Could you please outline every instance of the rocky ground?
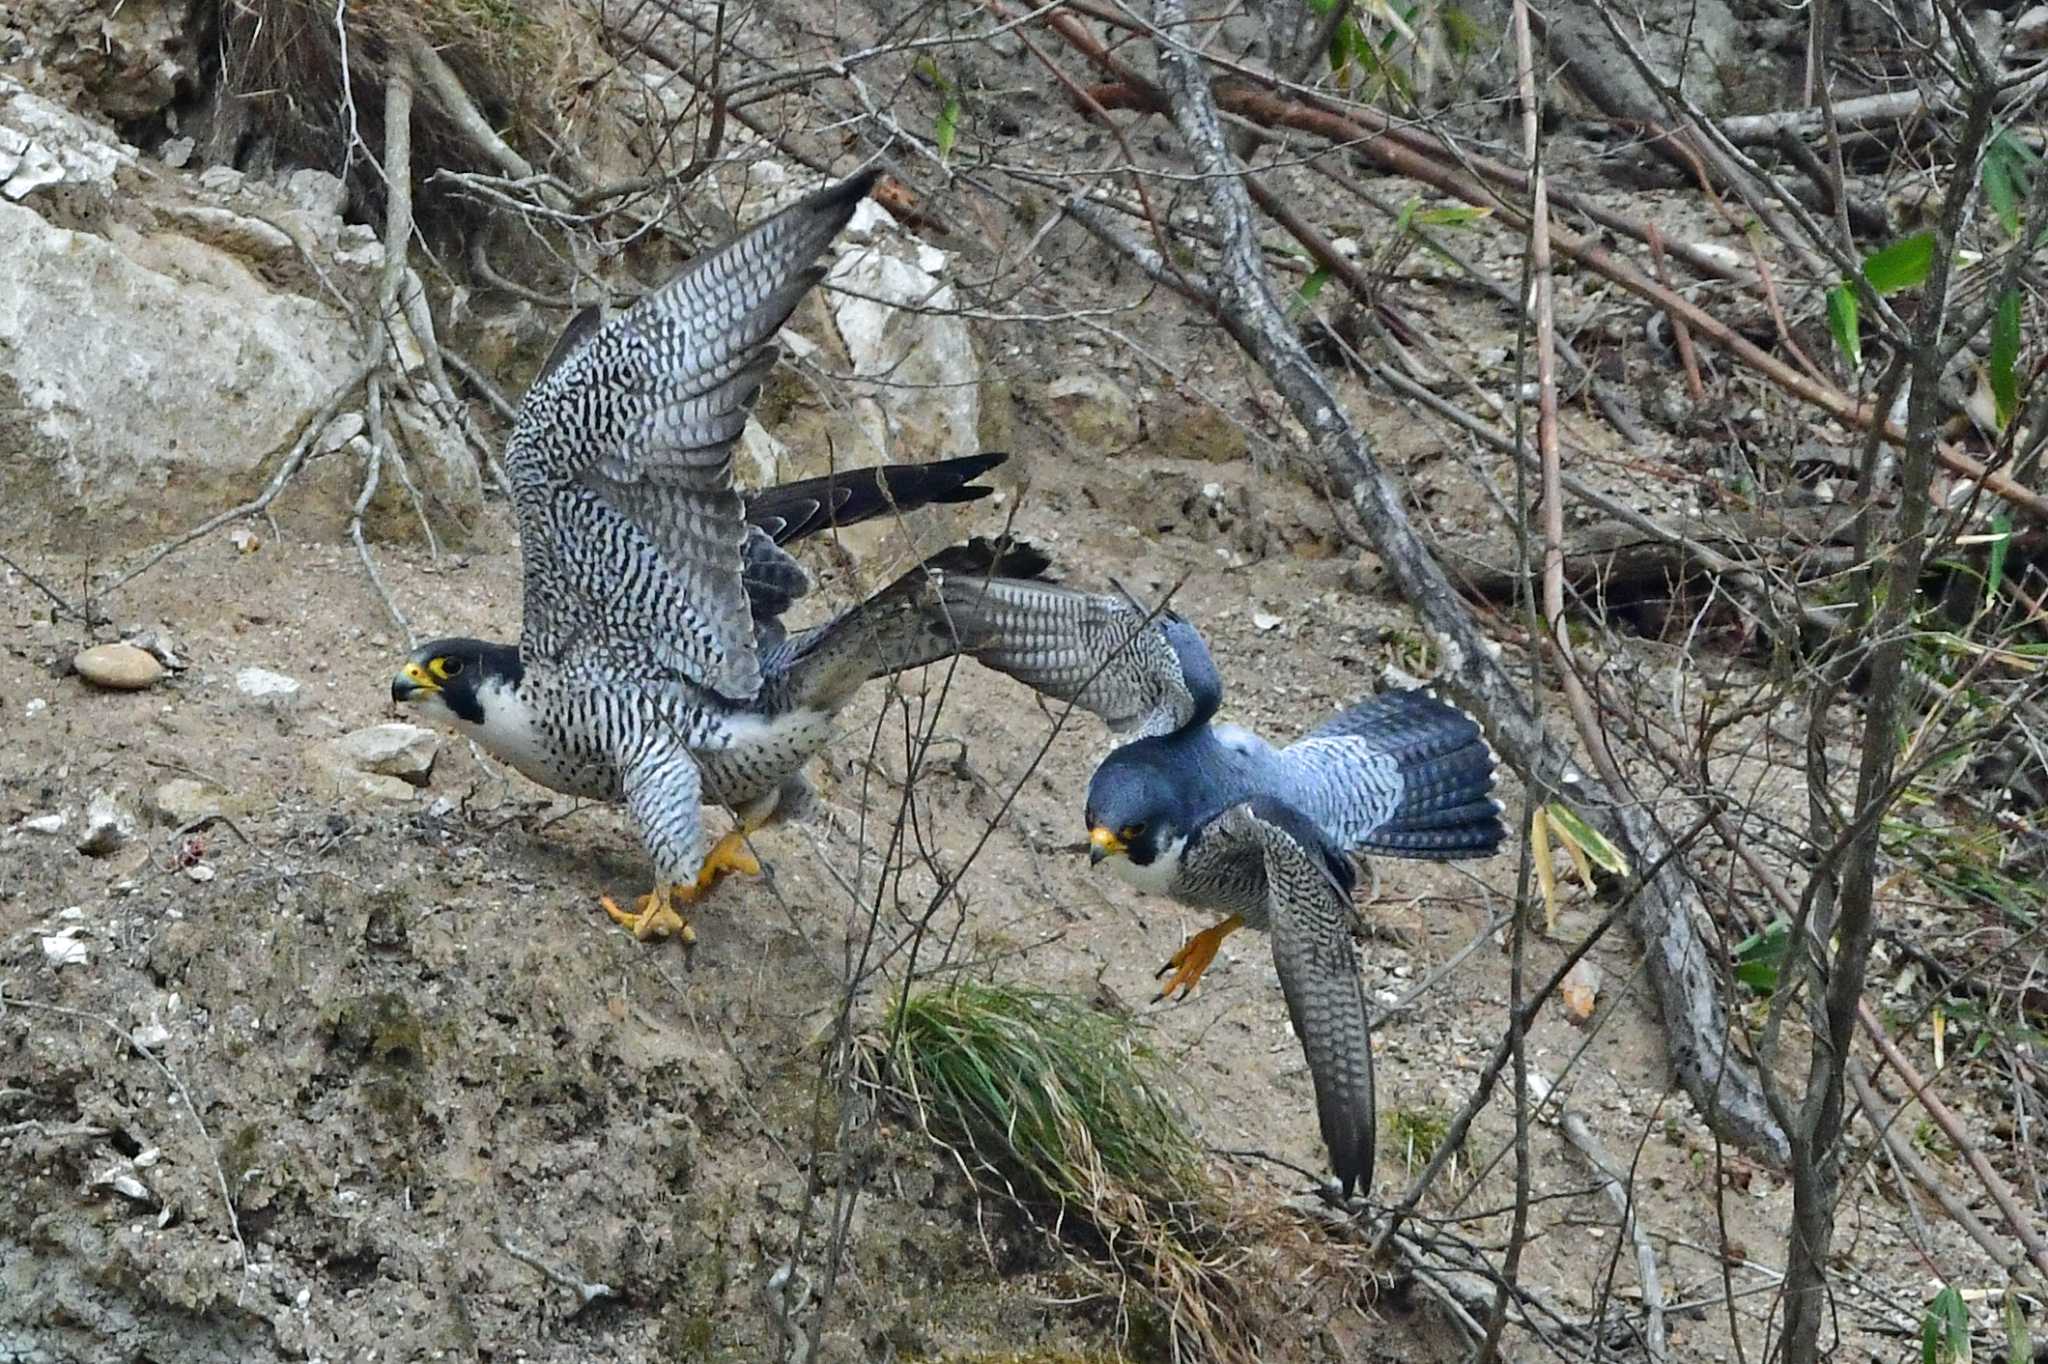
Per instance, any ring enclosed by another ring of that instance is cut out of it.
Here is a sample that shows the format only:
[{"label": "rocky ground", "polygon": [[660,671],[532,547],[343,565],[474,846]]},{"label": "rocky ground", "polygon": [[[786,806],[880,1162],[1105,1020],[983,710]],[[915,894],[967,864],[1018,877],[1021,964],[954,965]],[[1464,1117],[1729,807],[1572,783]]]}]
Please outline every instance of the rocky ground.
[{"label": "rocky ground", "polygon": [[[704,913],[696,953],[633,942],[594,910],[597,893],[632,894],[644,875],[632,832],[615,809],[575,809],[446,741],[421,785],[357,775],[333,741],[393,718],[385,695],[400,642],[351,552],[287,534],[242,552],[224,536],[193,547],[109,604],[174,650],[182,668],[143,692],[107,692],[65,673],[81,634],[52,624],[19,576],[7,583],[0,689],[8,717],[0,805],[5,1013],[0,1343],[31,1359],[761,1358],[777,1338],[761,1287],[785,1262],[814,1274],[820,1253],[813,1132],[836,1111],[816,1078],[849,956],[867,930],[840,880],[862,866],[864,895],[901,794],[905,722],[876,687],[819,773],[831,820],[762,834],[767,880],[726,882]],[[921,964],[935,979],[955,970],[1145,1005],[1155,967],[1196,922],[1087,872],[1075,803],[1100,736],[1064,733],[1027,777],[1051,721],[1005,683],[967,667],[950,680],[917,796],[919,838],[944,865],[960,864],[1013,785],[1019,790]],[[1057,1258],[997,1209],[976,1208],[950,1159],[886,1117],[833,1316],[836,1357],[968,1357],[973,1348],[1051,1349],[1103,1340],[1100,1308],[1068,1305]],[[1400,610],[1345,583],[1365,570],[1356,555],[1276,556],[1230,569],[1193,536],[1133,534],[1072,489],[1028,497],[1016,520],[1093,576],[1180,590],[1226,664],[1233,716],[1282,735],[1364,690],[1403,646]],[[1535,1034],[1531,1064],[1565,1082],[1612,1150],[1635,1160],[1676,1300],[1717,1292],[1713,1143],[1672,1091],[1628,943],[1613,938],[1595,954],[1609,981],[1591,1029],[1552,1016]],[[1263,941],[1237,937],[1191,1003],[1147,1011],[1148,1033],[1179,1071],[1190,1118],[1208,1144],[1321,1168],[1310,1090]],[[1384,1107],[1453,1111],[1496,1037],[1505,998],[1502,953],[1489,941],[1434,983],[1379,1036]],[[1515,864],[1509,856],[1472,869],[1384,864],[1364,952],[1372,995],[1390,1003],[1445,963],[1509,901]],[[387,583],[421,630],[509,635],[517,622],[517,562],[501,512],[481,548],[434,566],[417,550],[380,552]],[[1536,1190],[1546,1195],[1528,1268],[1566,1314],[1585,1314],[1616,1242],[1581,1170],[1549,1133],[1538,1133]],[[1426,1312],[1398,1346],[1383,1339],[1373,1287],[1363,1281],[1273,1332],[1274,1357],[1342,1358],[1362,1340],[1407,1359],[1431,1339]],[[1787,1213],[1781,1185],[1736,1158],[1725,1210],[1733,1240],[1764,1252]],[[1920,1289],[1889,1262],[1881,1203],[1857,1243],[1877,1295],[1909,1310]],[[881,939],[894,942],[931,884],[914,871],[888,888]],[[1239,1165],[1246,1198],[1275,1201],[1302,1183],[1279,1165]],[[1268,524],[1320,525],[1317,500],[1301,489],[1272,496]],[[132,830],[80,852],[96,793]],[[1675,1325],[1708,1358],[1726,1323],[1700,1312]],[[1592,921],[1576,910],[1534,951],[1540,968]],[[866,1025],[902,976],[890,970],[856,1001]],[[1484,1204],[1507,1189],[1498,1167],[1458,1183]],[[1380,1193],[1397,1190],[1408,1162],[1385,1137]],[[937,705],[937,671],[904,689],[914,715]],[[296,689],[253,697],[254,668],[294,680]],[[893,569],[891,536],[858,566],[876,578]],[[1496,1115],[1473,1150],[1490,1160],[1506,1129]],[[47,558],[38,567],[61,585],[79,565]],[[579,1312],[576,1281],[613,1289]]]}]

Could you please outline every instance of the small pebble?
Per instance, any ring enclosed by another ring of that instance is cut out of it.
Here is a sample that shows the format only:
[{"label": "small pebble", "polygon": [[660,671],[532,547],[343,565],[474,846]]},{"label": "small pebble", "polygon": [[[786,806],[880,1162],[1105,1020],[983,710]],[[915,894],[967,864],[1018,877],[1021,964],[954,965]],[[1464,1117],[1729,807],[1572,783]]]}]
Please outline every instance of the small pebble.
[{"label": "small pebble", "polygon": [[65,817],[61,812],[24,818],[17,826],[21,832],[48,835],[53,835],[61,832],[65,824]]},{"label": "small pebble", "polygon": [[301,698],[302,684],[295,679],[280,673],[258,667],[245,667],[236,674],[236,688],[243,696],[279,710],[295,708]]},{"label": "small pebble", "polygon": [[96,646],[82,651],[73,658],[73,668],[85,680],[99,687],[112,690],[140,690],[155,684],[166,673],[163,664],[147,650],[126,642]]}]

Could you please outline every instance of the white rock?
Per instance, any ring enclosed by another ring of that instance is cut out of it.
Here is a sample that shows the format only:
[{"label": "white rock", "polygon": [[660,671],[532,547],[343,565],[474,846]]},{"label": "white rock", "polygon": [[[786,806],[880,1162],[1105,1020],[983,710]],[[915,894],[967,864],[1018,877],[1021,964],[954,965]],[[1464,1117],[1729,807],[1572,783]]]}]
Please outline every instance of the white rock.
[{"label": "white rock", "polygon": [[172,1034],[168,1028],[159,1023],[152,1022],[136,1028],[132,1034],[136,1042],[147,1050],[156,1050],[171,1041]]},{"label": "white rock", "polygon": [[103,856],[113,853],[129,842],[135,831],[135,820],[112,794],[103,790],[95,790],[88,801],[84,828],[74,844],[79,851],[91,856]]},{"label": "white rock", "polygon": [[399,778],[415,786],[425,786],[438,753],[441,738],[434,730],[415,725],[395,722],[376,725],[354,731],[334,741],[332,746],[337,755],[357,771]]},{"label": "white rock", "polygon": [[214,868],[204,863],[196,863],[185,868],[184,873],[188,879],[196,883],[204,884],[215,879],[216,873]]},{"label": "white rock", "polygon": [[47,964],[55,968],[71,965],[85,966],[91,964],[88,947],[73,936],[71,929],[62,933],[40,938],[41,946]]},{"label": "white rock", "polygon": [[66,822],[65,816],[60,812],[25,818],[17,826],[21,832],[46,835],[53,835],[61,832]]},{"label": "white rock", "polygon": [[[832,266],[827,279],[849,292],[826,295],[856,375],[876,382],[853,385],[882,417],[887,458],[902,460],[978,448],[979,370],[966,320],[942,314],[958,305],[953,288],[935,273],[943,258],[918,251],[877,204],[864,200],[848,229],[849,241],[868,240],[845,251]],[[906,257],[921,255],[924,265]]]},{"label": "white rock", "polygon": [[1280,616],[1264,612],[1254,612],[1251,617],[1251,621],[1255,629],[1264,632],[1274,630],[1283,623]]},{"label": "white rock", "polygon": [[236,686],[241,695],[277,710],[287,710],[297,707],[302,696],[302,685],[295,678],[260,667],[244,667],[236,675]]}]

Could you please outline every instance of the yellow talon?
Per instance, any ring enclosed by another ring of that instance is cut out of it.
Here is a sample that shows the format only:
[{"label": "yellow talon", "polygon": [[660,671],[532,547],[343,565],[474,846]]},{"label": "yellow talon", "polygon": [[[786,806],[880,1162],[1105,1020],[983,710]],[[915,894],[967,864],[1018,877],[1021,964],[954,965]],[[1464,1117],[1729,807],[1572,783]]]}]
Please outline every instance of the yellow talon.
[{"label": "yellow talon", "polygon": [[1233,915],[1192,936],[1154,976],[1164,976],[1169,970],[1176,973],[1153,999],[1154,1004],[1173,996],[1177,990],[1181,999],[1185,999],[1212,963],[1224,939],[1243,925],[1242,917]]},{"label": "yellow talon", "polygon": [[676,936],[687,949],[697,941],[694,929],[677,907],[690,905],[707,893],[723,875],[735,872],[758,876],[762,870],[757,859],[746,849],[744,831],[734,831],[724,836],[708,854],[694,882],[663,883],[637,901],[634,912],[621,909],[610,896],[600,896],[601,907],[616,922],[632,931],[637,940]]},{"label": "yellow talon", "polygon": [[723,836],[706,857],[694,885],[677,887],[677,895],[687,904],[708,892],[724,874],[735,873],[757,876],[762,872],[759,862],[746,847],[745,834],[737,829]]},{"label": "yellow talon", "polygon": [[639,898],[634,913],[621,909],[608,895],[601,897],[600,904],[614,921],[631,930],[637,940],[644,941],[652,937],[663,938],[674,935],[687,947],[694,945],[695,933],[689,922],[673,907],[676,899],[688,899],[682,896],[683,886],[671,884],[658,884],[650,894]]}]

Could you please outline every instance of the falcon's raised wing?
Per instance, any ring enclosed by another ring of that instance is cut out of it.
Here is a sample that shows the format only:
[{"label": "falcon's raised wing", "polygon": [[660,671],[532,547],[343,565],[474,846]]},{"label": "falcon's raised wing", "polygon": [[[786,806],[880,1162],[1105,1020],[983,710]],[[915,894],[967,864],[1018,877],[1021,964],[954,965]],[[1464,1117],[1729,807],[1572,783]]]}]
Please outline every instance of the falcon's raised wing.
[{"label": "falcon's raised wing", "polygon": [[504,461],[520,519],[525,583],[524,657],[560,663],[582,655],[608,673],[676,676],[732,698],[752,697],[761,684],[740,548],[749,529],[741,499],[733,488],[732,450],[777,353],[771,339],[823,273],[815,262],[878,178],[872,169],[800,201],[697,260],[617,318],[569,341],[524,400]]}]

